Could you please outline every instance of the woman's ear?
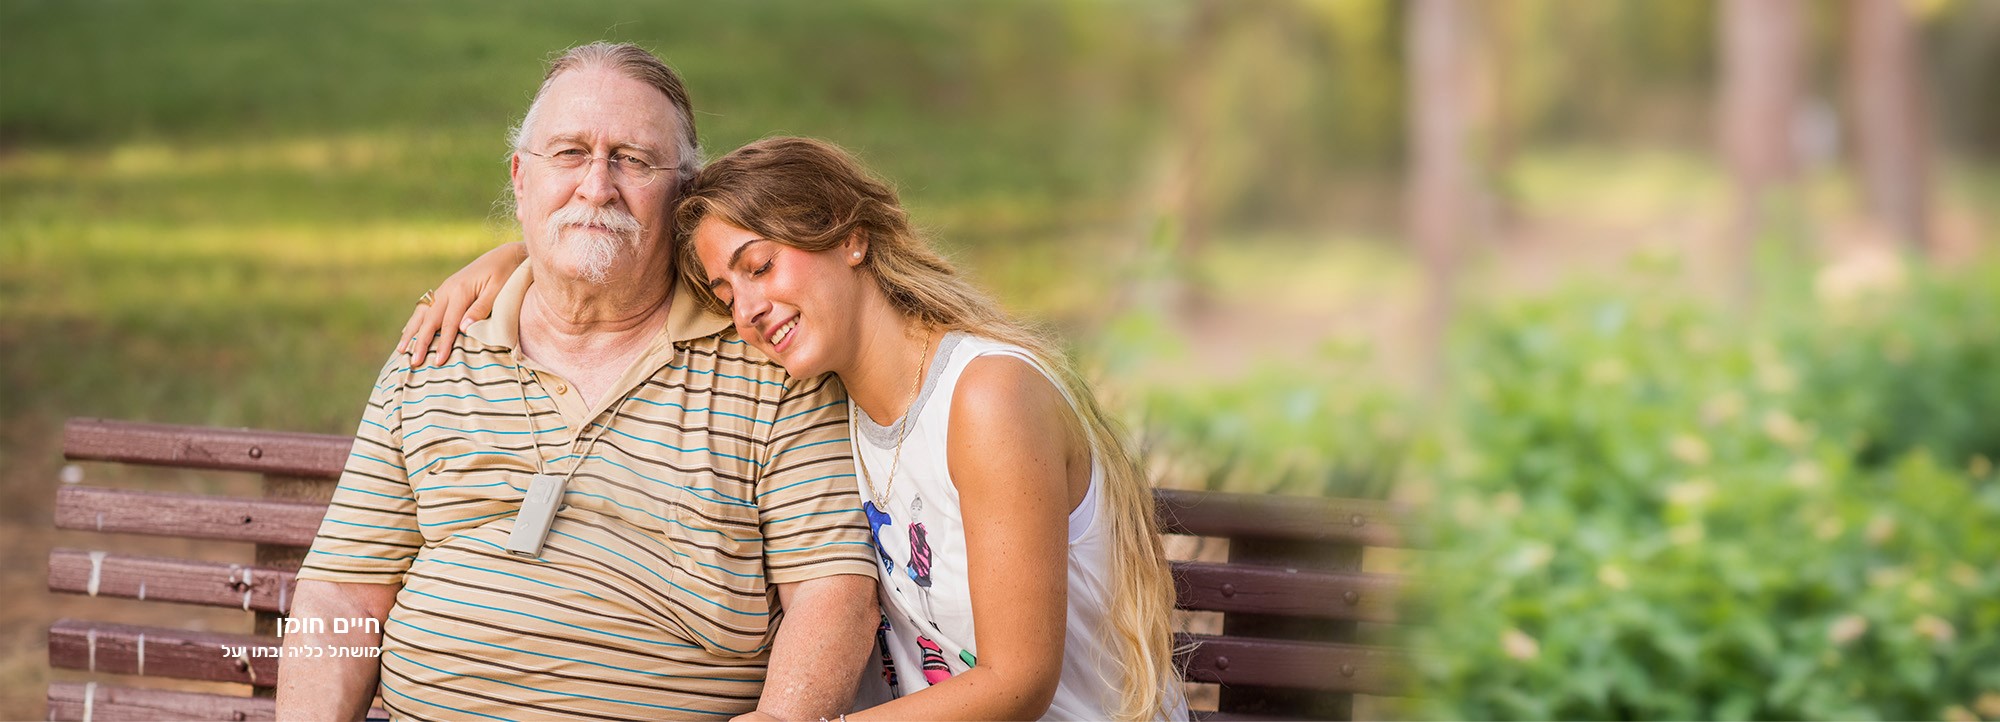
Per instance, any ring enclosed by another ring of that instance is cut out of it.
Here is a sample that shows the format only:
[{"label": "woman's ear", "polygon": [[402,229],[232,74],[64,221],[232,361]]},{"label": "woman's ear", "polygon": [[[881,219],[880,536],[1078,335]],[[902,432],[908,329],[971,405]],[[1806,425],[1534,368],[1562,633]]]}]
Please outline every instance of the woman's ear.
[{"label": "woman's ear", "polygon": [[846,240],[842,242],[841,249],[845,254],[847,264],[851,267],[859,266],[867,256],[868,248],[866,237],[862,230],[857,228],[849,234]]}]

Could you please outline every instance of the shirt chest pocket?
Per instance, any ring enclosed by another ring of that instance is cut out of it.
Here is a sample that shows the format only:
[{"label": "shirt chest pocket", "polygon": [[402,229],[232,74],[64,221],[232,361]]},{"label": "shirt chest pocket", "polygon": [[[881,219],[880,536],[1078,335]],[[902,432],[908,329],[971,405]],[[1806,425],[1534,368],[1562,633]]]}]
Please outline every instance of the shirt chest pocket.
[{"label": "shirt chest pocket", "polygon": [[729,464],[717,464],[709,473],[676,475],[666,493],[663,514],[672,516],[670,521],[657,527],[664,541],[674,547],[678,564],[689,573],[737,594],[755,597],[765,593],[763,542],[755,496],[737,491],[727,476],[734,471]]}]

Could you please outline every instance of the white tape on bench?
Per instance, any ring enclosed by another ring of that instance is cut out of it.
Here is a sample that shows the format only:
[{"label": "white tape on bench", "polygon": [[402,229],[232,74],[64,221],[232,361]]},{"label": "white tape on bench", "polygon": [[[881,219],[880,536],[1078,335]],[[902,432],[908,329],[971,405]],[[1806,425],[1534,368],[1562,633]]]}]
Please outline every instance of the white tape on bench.
[{"label": "white tape on bench", "polygon": [[102,570],[102,565],[107,553],[103,551],[92,551],[88,553],[91,564],[91,569],[87,584],[87,592],[89,596],[94,597],[98,595]]}]

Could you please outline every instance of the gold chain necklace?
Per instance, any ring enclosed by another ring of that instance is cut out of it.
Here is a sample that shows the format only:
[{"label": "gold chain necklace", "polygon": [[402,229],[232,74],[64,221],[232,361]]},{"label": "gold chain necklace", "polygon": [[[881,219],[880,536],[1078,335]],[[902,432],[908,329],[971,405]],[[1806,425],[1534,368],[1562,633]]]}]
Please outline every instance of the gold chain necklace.
[{"label": "gold chain necklace", "polygon": [[[871,497],[879,509],[886,509],[892,493],[895,476],[900,460],[900,452],[911,430],[916,423],[914,406],[930,359],[930,337],[928,333],[917,372],[913,380],[909,403],[902,418],[903,427],[892,453],[892,462],[886,483],[878,496],[862,455],[857,451],[853,457]],[[857,405],[850,398],[850,420],[851,428],[859,429]]]}]

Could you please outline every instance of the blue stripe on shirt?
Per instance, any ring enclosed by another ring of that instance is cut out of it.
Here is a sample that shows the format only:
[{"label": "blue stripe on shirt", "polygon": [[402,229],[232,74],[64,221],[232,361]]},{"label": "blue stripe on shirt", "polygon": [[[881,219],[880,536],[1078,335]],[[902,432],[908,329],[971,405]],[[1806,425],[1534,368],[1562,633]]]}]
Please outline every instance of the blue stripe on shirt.
[{"label": "blue stripe on shirt", "polygon": [[634,435],[618,429],[606,427],[601,423],[593,423],[591,427],[603,429],[627,438],[664,447],[682,453],[694,453],[707,452],[714,455],[754,464],[758,464],[754,460],[717,451],[709,447],[699,447],[685,448],[677,447],[667,443]]},{"label": "blue stripe on shirt", "polygon": [[746,415],[717,411],[709,407],[690,409],[680,403],[655,401],[634,396],[630,400],[655,406],[664,407],[673,407],[681,409],[683,412],[691,414],[698,413],[708,413],[714,415],[742,419],[758,424],[770,425],[774,422],[761,420]]},{"label": "blue stripe on shirt", "polygon": [[566,430],[567,426],[559,426],[547,429],[516,431],[505,431],[481,428],[465,429],[442,426],[435,424],[427,424],[421,428],[405,433],[402,438],[406,440],[415,435],[431,429],[439,429],[445,431],[467,434],[482,433],[501,435],[530,435],[538,432],[551,433]]},{"label": "blue stripe on shirt", "polygon": [[852,473],[846,474],[838,474],[819,477],[814,478],[791,483],[784,486],[759,492],[756,496],[761,499],[765,495],[779,492],[804,484],[839,478],[854,478],[856,475]]},{"label": "blue stripe on shirt", "polygon": [[835,406],[845,406],[848,402],[844,399],[809,409],[778,418],[775,422],[783,422],[799,416],[811,413]]},{"label": "blue stripe on shirt", "polygon": [[[581,589],[574,588],[535,579],[521,575],[461,563],[427,558],[423,558],[421,562],[443,564],[510,577],[550,587],[579,593],[599,601],[607,601],[602,598]],[[460,536],[462,538],[487,544],[504,552],[504,548],[485,540],[472,537]]]}]

